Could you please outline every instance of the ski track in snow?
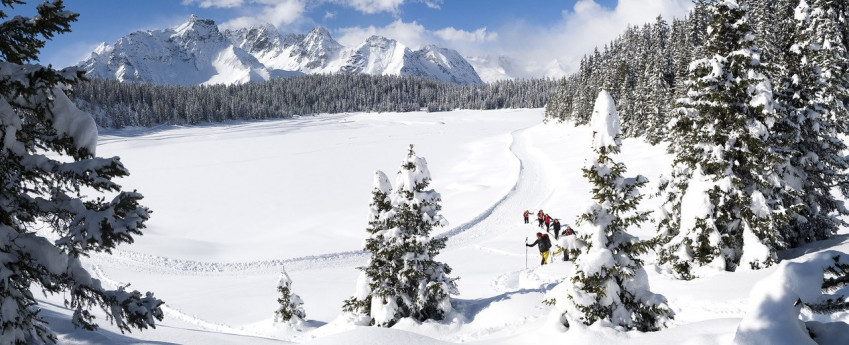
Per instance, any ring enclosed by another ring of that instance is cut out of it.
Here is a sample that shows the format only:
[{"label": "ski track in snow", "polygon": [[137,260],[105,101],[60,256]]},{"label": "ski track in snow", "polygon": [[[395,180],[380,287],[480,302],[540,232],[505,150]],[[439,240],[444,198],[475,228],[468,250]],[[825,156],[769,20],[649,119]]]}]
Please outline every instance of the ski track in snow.
[{"label": "ski track in snow", "polygon": [[[181,274],[212,275],[237,273],[242,274],[265,274],[279,272],[284,266],[287,271],[296,271],[328,268],[361,266],[367,263],[368,253],[364,251],[339,252],[285,259],[265,260],[246,262],[207,262],[165,257],[124,250],[113,250],[113,254],[95,254],[84,261],[91,266],[119,266],[147,272]],[[513,214],[515,210],[529,208],[523,205],[533,204],[538,205],[549,197],[539,199],[539,195],[550,194],[554,191],[541,192],[548,189],[540,167],[527,157],[533,157],[528,151],[526,133],[529,128],[516,130],[511,133],[513,140],[509,148],[519,162],[519,173],[515,184],[508,193],[473,219],[437,236],[450,238],[443,252],[475,245],[477,249],[499,255],[515,255],[517,254],[476,246],[480,239],[498,236],[510,229],[502,224],[511,223],[505,216]]]},{"label": "ski track in snow", "polygon": [[444,234],[449,237],[446,250],[456,249],[479,243],[481,239],[494,238],[513,230],[510,226],[504,225],[515,223],[515,213],[521,210],[527,210],[537,209],[539,205],[543,205],[554,193],[540,163],[530,157],[536,157],[529,150],[527,128],[512,132],[513,141],[510,146],[510,150],[519,162],[519,171],[516,182],[510,191],[502,198],[476,218]]},{"label": "ski track in snow", "polygon": [[[93,268],[98,278],[116,287],[123,284],[110,279],[103,271],[103,267],[134,270],[159,274],[192,275],[212,276],[217,275],[271,274],[280,272],[283,267],[290,272],[294,271],[363,266],[367,263],[368,253],[364,251],[350,251],[283,259],[242,262],[207,262],[158,256],[123,250],[113,250],[113,254],[95,254],[84,260],[86,265]],[[478,245],[482,239],[493,238],[508,232],[511,228],[503,224],[510,224],[515,220],[506,218],[517,210],[529,209],[527,205],[542,205],[553,193],[539,162],[533,159],[534,155],[529,151],[527,133],[530,127],[511,132],[513,140],[509,149],[519,162],[519,171],[515,184],[505,195],[473,219],[437,236],[449,238],[444,252],[469,247],[492,255],[521,256],[515,253]],[[550,289],[557,282],[542,278],[542,284],[529,282],[541,279],[526,271],[506,273],[491,283],[503,293],[484,300],[490,302],[503,299],[510,295]],[[211,331],[248,336],[264,336],[241,329],[202,320],[166,305],[162,309],[168,317]],[[473,340],[477,334],[464,334],[460,340]],[[490,303],[465,301],[473,310],[476,304]],[[126,140],[117,135],[112,141]],[[524,323],[529,320],[523,319],[511,323]],[[477,330],[487,335],[490,330]],[[206,133],[213,136],[218,133]]]},{"label": "ski track in snow", "polygon": [[[265,337],[261,335],[241,329],[232,327],[222,324],[205,321],[195,316],[190,315],[171,307],[166,304],[161,306],[163,313],[168,320],[177,320],[192,325],[196,326],[201,329],[222,333],[229,334],[253,337]],[[116,288],[125,284],[112,280],[106,276],[100,266],[93,266],[94,276],[113,288]]]},{"label": "ski track in snow", "polygon": [[357,266],[365,264],[368,257],[365,251],[351,251],[287,259],[224,263],[199,261],[171,258],[128,251],[113,251],[112,255],[104,254],[92,255],[89,264],[131,267],[146,272],[186,274],[205,275],[211,275],[235,273],[244,274],[252,273],[257,274],[262,274],[279,272],[284,266],[287,271],[296,271],[334,267]]}]

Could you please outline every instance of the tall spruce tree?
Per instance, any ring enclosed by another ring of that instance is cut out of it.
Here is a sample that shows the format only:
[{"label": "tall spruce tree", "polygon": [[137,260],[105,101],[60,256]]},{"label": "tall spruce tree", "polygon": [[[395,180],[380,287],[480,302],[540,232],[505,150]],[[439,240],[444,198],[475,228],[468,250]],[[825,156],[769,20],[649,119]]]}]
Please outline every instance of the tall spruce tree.
[{"label": "tall spruce tree", "polygon": [[646,127],[645,132],[647,139],[651,142],[658,142],[666,135],[665,131],[666,117],[672,97],[674,76],[669,37],[670,31],[668,25],[659,15],[651,29],[651,41],[654,45],[650,52],[645,74],[642,80],[644,84],[642,93],[647,97],[646,117],[642,122],[642,126]]},{"label": "tall spruce tree", "polygon": [[[36,59],[45,42],[56,34],[70,31],[70,25],[79,15],[65,10],[61,0],[39,4],[34,18],[18,16],[0,23],[0,344],[52,343],[58,340],[42,318],[33,290],[52,294],[63,293],[66,307],[73,310],[72,323],[89,331],[97,328],[91,308],[98,305],[122,332],[156,326],[154,321],[163,319],[162,302],[149,292],[145,294],[120,287],[114,290],[107,289],[84,268],[80,258],[94,252],[110,253],[118,244],[133,242],[133,236],[140,235],[150,211],[139,203],[143,196],[135,192],[125,192],[112,180],[129,174],[118,158],[95,158],[97,130],[91,116],[77,109],[62,90],[80,81],[81,74],[74,69],[57,70],[27,63]],[[2,0],[3,8],[24,3],[12,0]],[[0,19],[8,17],[4,11],[0,11]]]},{"label": "tall spruce tree", "polygon": [[453,309],[449,295],[458,294],[455,279],[447,276],[451,271],[449,266],[434,259],[445,246],[447,238],[431,238],[430,233],[435,226],[444,226],[448,222],[439,214],[441,197],[438,192],[428,188],[431,179],[426,160],[415,155],[412,144],[397,176],[394,189],[389,194],[388,180],[379,172],[376,176],[371,207],[372,211],[365,248],[372,255],[368,265],[360,268],[363,272],[362,280],[368,287],[359,287],[358,295],[346,300],[343,310],[367,316],[370,324],[389,328],[403,318],[409,317],[419,321],[433,319],[440,320]]},{"label": "tall spruce tree", "polygon": [[776,261],[776,251],[786,246],[786,240],[778,230],[788,222],[789,215],[782,167],[787,160],[774,149],[770,129],[777,120],[773,107],[772,87],[769,78],[762,73],[763,67],[759,58],[759,50],[754,44],[745,8],[732,0],[718,0],[709,6],[710,20],[704,50],[705,58],[692,62],[688,82],[688,97],[681,100],[673,116],[670,132],[672,140],[669,150],[674,156],[672,178],[661,182],[661,194],[665,203],[659,218],[659,233],[656,239],[659,262],[668,266],[679,278],[690,279],[695,276],[693,268],[705,266],[732,271],[739,266],[758,268],[771,265]]},{"label": "tall spruce tree", "polygon": [[667,307],[665,297],[650,292],[648,278],[639,256],[647,251],[648,244],[642,242],[626,232],[627,228],[644,222],[649,212],[636,210],[642,196],[637,189],[649,182],[642,175],[632,178],[625,178],[626,166],[622,163],[613,161],[611,156],[620,153],[621,146],[619,117],[612,98],[606,91],[600,91],[592,114],[593,148],[598,157],[583,168],[583,174],[592,185],[592,197],[595,202],[578,220],[577,235],[586,244],[575,261],[575,266],[567,281],[565,301],[558,302],[564,310],[564,324],[569,325],[569,319],[589,325],[604,319],[627,330],[652,331],[660,330],[675,313]]},{"label": "tall spruce tree", "polygon": [[785,230],[788,242],[793,246],[803,243],[828,238],[846,223],[838,217],[849,213],[842,202],[831,193],[834,187],[839,186],[845,197],[849,196],[849,174],[849,159],[842,153],[848,148],[840,135],[846,133],[849,119],[844,103],[849,97],[849,81],[846,77],[849,66],[849,57],[842,38],[841,27],[845,25],[838,2],[820,0],[800,1],[795,11],[796,26],[794,44],[788,51],[781,81],[776,87],[776,100],[785,115],[780,132],[792,152],[788,167],[802,195],[800,202],[804,205]]}]

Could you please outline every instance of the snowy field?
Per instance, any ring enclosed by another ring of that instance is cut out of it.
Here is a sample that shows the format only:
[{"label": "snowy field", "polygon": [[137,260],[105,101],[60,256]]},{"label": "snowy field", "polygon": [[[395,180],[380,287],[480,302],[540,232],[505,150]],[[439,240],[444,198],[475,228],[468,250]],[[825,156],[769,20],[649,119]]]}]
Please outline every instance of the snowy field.
[{"label": "snowy field", "polygon": [[[73,329],[60,295],[42,298],[43,314],[63,344],[431,344],[454,343],[503,344],[543,344],[552,342],[572,344],[730,344],[740,321],[746,315],[753,286],[778,268],[722,274],[684,282],[659,274],[651,257],[646,258],[652,291],[665,295],[677,316],[668,329],[654,333],[622,332],[606,327],[573,327],[568,331],[559,326],[551,308],[541,303],[547,293],[567,276],[572,263],[557,262],[540,268],[538,250],[523,245],[539,228],[522,223],[521,212],[543,210],[570,225],[589,201],[589,187],[580,170],[590,153],[591,135],[588,127],[574,127],[570,124],[542,124],[542,109],[429,113],[324,115],[287,120],[101,132],[98,147],[98,156],[120,156],[132,175],[119,182],[128,190],[137,189],[146,196],[142,203],[154,211],[144,236],[110,256],[95,255],[84,261],[106,285],[131,283],[134,290],[151,291],[166,302],[166,317],[155,330],[122,334],[98,313],[102,329],[94,332]],[[391,329],[354,326],[341,312],[342,301],[354,294],[359,267],[368,259],[362,251],[374,170],[394,176],[411,143],[418,155],[426,158],[433,178],[431,186],[442,195],[443,214],[451,224],[435,232],[449,237],[448,246],[436,259],[452,266],[461,294],[455,297],[456,313],[444,321],[417,323],[404,319]],[[653,147],[637,139],[627,139],[617,160],[627,163],[629,176],[644,174],[651,182],[644,192],[653,194],[657,178],[671,162],[662,147]],[[283,266],[290,273],[293,291],[303,298],[308,320],[299,330],[273,324],[278,273]],[[849,252],[848,236],[842,233],[825,242],[783,253],[784,260],[800,260],[816,252],[831,249]],[[653,235],[653,224],[632,231],[643,239]],[[646,199],[642,208],[657,209],[657,200]],[[826,321],[849,321],[849,315],[841,313]]]}]

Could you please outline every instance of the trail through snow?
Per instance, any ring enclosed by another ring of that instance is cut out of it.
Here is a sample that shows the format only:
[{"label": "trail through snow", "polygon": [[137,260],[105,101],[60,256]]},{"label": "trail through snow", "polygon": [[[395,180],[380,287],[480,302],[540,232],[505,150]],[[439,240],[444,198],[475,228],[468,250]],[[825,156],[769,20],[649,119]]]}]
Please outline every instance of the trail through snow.
[{"label": "trail through snow", "polygon": [[[517,265],[512,273],[504,273],[503,265],[496,264],[483,270],[474,263],[469,267],[469,262],[454,264],[457,259],[452,253],[464,257],[471,250],[480,252],[476,256],[483,264],[504,261],[524,264],[528,255],[523,242],[525,237],[539,229],[535,226],[525,225],[525,231],[515,231],[521,217],[519,213],[530,205],[535,208],[544,204],[553,192],[551,184],[540,163],[529,147],[531,141],[528,127],[513,131],[509,149],[519,166],[513,186],[506,194],[469,221],[446,230],[438,235],[450,238],[446,247],[437,259],[455,266],[460,277],[487,272],[486,287],[471,285],[466,287],[461,297],[468,296],[471,300],[457,299],[458,307],[470,323],[474,321],[475,315],[486,309],[491,303],[508,299],[514,294],[525,295],[532,292],[538,295],[555,280],[541,278],[534,273],[524,272],[524,265]],[[240,280],[276,274],[284,267],[289,273],[324,272],[334,269],[338,272],[344,271],[353,277],[358,271],[354,268],[366,264],[368,253],[361,251],[347,251],[280,259],[243,262],[211,262],[159,256],[127,250],[115,250],[112,255],[96,254],[86,260],[102,280],[114,286],[123,284],[111,277],[111,273],[132,271],[142,274],[171,276],[175,279],[190,279],[193,275],[214,281]],[[181,305],[168,303],[167,312],[168,319],[181,321],[193,327],[215,332],[263,337],[272,336],[261,331],[253,332],[250,325],[226,325],[222,320],[204,320],[202,316],[191,316],[178,310],[186,310]],[[451,337],[456,341],[467,341],[494,334],[491,329],[485,333],[481,330],[461,332]],[[176,133],[162,133],[160,139],[187,139]],[[535,248],[531,248],[530,261],[536,268],[539,260]],[[120,137],[112,137],[103,144],[124,140]],[[124,137],[146,134],[142,132],[134,134],[123,133]],[[508,323],[500,327],[506,329],[514,326]],[[291,127],[279,129],[284,132],[292,131]],[[277,131],[273,126],[262,131]],[[248,128],[234,130],[249,133]],[[520,318],[520,323],[526,322],[529,318]],[[307,123],[302,126],[312,126],[316,123]],[[563,276],[559,272],[551,276]]]},{"label": "trail through snow", "polygon": [[[775,269],[726,273],[690,281],[679,281],[659,273],[650,255],[644,259],[652,291],[666,296],[677,317],[666,330],[651,333],[623,332],[600,326],[561,328],[551,307],[542,303],[547,293],[568,276],[573,264],[555,259],[542,267],[538,250],[524,245],[540,230],[533,215],[540,209],[570,226],[589,201],[590,187],[580,172],[591,152],[592,130],[567,124],[541,124],[542,109],[398,114],[358,114],[182,128],[118,131],[104,136],[98,150],[116,152],[139,179],[121,183],[142,190],[155,213],[144,235],[133,245],[82,260],[107,287],[132,283],[131,290],[152,291],[166,302],[166,317],[155,330],[122,335],[99,314],[102,328],[96,332],[73,330],[68,319],[73,312],[62,307],[62,296],[48,296],[41,305],[63,344],[264,344],[297,343],[312,344],[483,343],[491,345],[560,341],[590,345],[627,343],[637,345],[730,344],[740,319],[745,315],[751,287]],[[461,293],[453,299],[456,312],[442,321],[418,323],[406,319],[390,329],[356,326],[341,310],[342,302],[354,293],[359,269],[369,257],[361,248],[374,168],[393,174],[410,143],[416,144],[416,153],[427,158],[433,179],[431,186],[443,195],[443,213],[452,226],[435,230],[433,235],[448,237],[447,247],[435,258],[451,267]],[[618,158],[628,166],[628,175],[644,174],[650,180],[643,193],[650,195],[671,160],[662,147],[654,147],[638,139],[626,139]],[[292,290],[303,298],[308,321],[295,328],[273,323],[278,275],[283,266],[293,279]],[[782,253],[782,259],[796,259],[824,249],[849,250],[849,238],[844,231],[831,239]],[[644,240],[655,234],[652,223],[628,231]],[[649,197],[641,201],[641,209],[656,210],[660,201]],[[521,212],[531,211],[531,224],[523,224]]]},{"label": "trail through snow", "polygon": [[[517,210],[523,210],[525,205],[540,205],[554,193],[539,164],[529,152],[527,134],[528,128],[512,132],[513,141],[509,148],[521,165],[517,180],[512,189],[492,206],[471,220],[439,235],[450,238],[443,253],[469,246],[475,246],[483,250],[487,249],[478,245],[482,238],[494,238],[512,229],[504,224],[515,224]],[[154,272],[176,272],[190,274],[266,273],[279,271],[284,265],[288,271],[295,271],[336,267],[355,267],[363,264],[369,255],[363,251],[350,251],[275,260],[264,260],[248,262],[205,262],[149,255],[128,250],[116,250],[111,254],[95,254],[88,262],[93,265],[117,265],[130,266]],[[518,255],[514,253],[508,252],[498,254]],[[499,250],[489,249],[494,253]]]}]

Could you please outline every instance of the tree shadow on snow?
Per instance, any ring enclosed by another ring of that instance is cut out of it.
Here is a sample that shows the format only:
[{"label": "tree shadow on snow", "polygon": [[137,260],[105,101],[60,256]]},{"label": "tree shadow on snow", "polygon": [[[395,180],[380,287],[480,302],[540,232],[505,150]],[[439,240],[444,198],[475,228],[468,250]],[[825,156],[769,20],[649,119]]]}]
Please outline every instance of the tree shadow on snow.
[{"label": "tree shadow on snow", "polygon": [[265,126],[270,123],[275,124],[288,130],[298,129],[308,125],[299,120],[309,119],[314,121],[310,122],[314,125],[316,120],[321,123],[337,120],[347,115],[347,113],[342,114],[328,114],[324,116],[314,115],[297,116],[266,119],[234,119],[218,122],[202,122],[195,124],[157,124],[150,127],[134,126],[128,126],[121,128],[98,127],[98,135],[105,136],[103,135],[124,138],[133,138],[156,134],[180,129],[195,128],[226,128],[234,131],[238,131],[237,127],[244,127],[243,130],[252,130],[256,126]]},{"label": "tree shadow on snow", "polygon": [[[75,327],[70,320],[70,315],[74,312],[60,305],[43,301],[38,301],[41,306],[50,306],[50,309],[42,308],[39,314],[48,324],[48,327],[60,338],[58,343],[68,342],[66,341],[74,342],[96,344],[145,344],[168,345],[177,345],[177,343],[136,339],[124,334],[114,332],[101,327],[94,331],[90,331]],[[108,320],[98,319],[100,325],[108,324]],[[68,313],[62,313],[53,309],[65,310]]]},{"label": "tree shadow on snow", "polygon": [[835,235],[825,240],[812,242],[804,245],[802,247],[790,249],[783,251],[778,254],[779,259],[784,260],[790,260],[798,258],[808,254],[817,252],[838,246],[845,243],[849,242],[849,234],[838,234],[840,235]]},{"label": "tree shadow on snow", "polygon": [[513,291],[509,291],[501,294],[486,298],[470,300],[464,300],[460,299],[456,301],[458,305],[457,311],[466,317],[467,322],[473,322],[478,314],[490,307],[495,303],[509,300],[513,298],[513,296],[534,293],[545,293],[555,287],[559,283],[549,283],[539,288],[533,289],[521,289]]}]

